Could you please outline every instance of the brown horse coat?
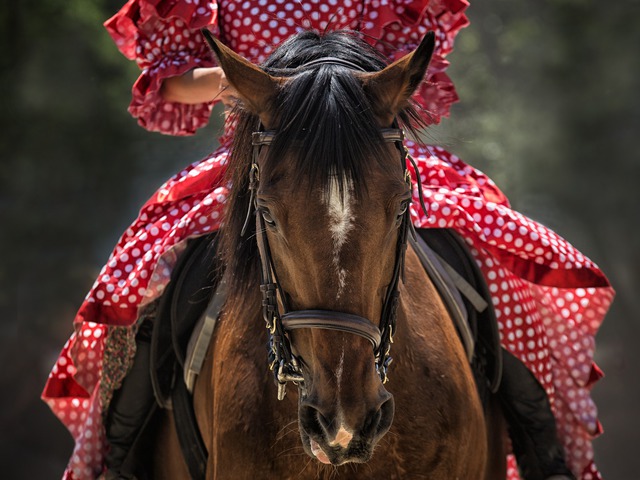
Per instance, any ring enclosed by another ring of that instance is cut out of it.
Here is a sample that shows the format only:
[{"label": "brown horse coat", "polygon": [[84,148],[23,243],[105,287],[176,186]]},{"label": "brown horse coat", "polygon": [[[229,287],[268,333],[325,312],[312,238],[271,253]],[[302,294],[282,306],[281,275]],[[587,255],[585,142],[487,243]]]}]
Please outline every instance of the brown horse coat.
[{"label": "brown horse coat", "polygon": [[[246,279],[242,287],[233,289],[220,319],[194,393],[197,417],[208,451],[207,479],[414,479],[505,479],[504,428],[492,404],[485,418],[467,360],[448,313],[413,250],[406,251],[405,282],[401,283],[390,383],[383,385],[376,372],[371,344],[351,333],[309,329],[290,332],[292,347],[303,363],[305,392],[292,389],[282,402],[277,400],[273,377],[265,365],[267,335],[262,318],[259,279]],[[294,310],[321,309],[350,313],[370,319],[380,318],[383,300],[395,264],[398,220],[405,213],[410,192],[398,164],[398,153],[392,144],[368,149],[379,157],[369,163],[366,178],[346,175],[340,189],[332,189],[334,172],[319,186],[310,177],[292,181],[297,154],[293,151],[274,160],[265,148],[255,160],[260,168],[260,184],[256,195],[257,215],[262,215],[278,279]],[[348,72],[330,66],[322,71],[337,74],[350,87],[356,84],[371,106],[360,113],[371,129],[387,128],[402,111],[425,73],[433,46],[433,37],[428,35],[416,51],[380,71],[368,73]],[[295,77],[274,77],[257,68],[212,38],[208,39],[227,76],[248,109],[267,129],[291,125],[279,104],[287,105],[287,90],[295,88]],[[189,478],[171,424],[163,421],[157,438],[155,478]],[[234,184],[238,189],[247,184],[240,175]],[[341,139],[358,143],[358,138]]]}]

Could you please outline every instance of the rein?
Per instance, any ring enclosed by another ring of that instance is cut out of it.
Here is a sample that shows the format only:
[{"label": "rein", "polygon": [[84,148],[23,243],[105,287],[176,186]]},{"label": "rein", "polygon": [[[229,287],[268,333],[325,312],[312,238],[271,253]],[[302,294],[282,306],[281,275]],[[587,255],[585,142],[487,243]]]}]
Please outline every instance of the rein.
[{"label": "rein", "polygon": [[[252,134],[253,151],[249,179],[250,201],[241,235],[245,234],[253,212],[257,212],[258,229],[256,237],[261,264],[261,284],[263,317],[269,333],[269,368],[273,372],[278,388],[278,400],[285,399],[287,382],[293,382],[305,395],[304,378],[300,359],[294,354],[289,334],[291,330],[311,328],[338,331],[357,335],[366,339],[372,344],[375,360],[376,369],[383,383],[388,381],[388,368],[392,361],[390,351],[396,329],[396,322],[400,280],[403,274],[405,257],[409,233],[415,238],[409,207],[404,213],[399,228],[395,262],[391,280],[385,296],[381,316],[377,325],[363,317],[345,312],[324,310],[291,310],[284,292],[277,278],[267,236],[265,221],[256,204],[256,198],[260,177],[258,159],[261,147],[271,145],[276,135],[276,131],[257,131]],[[421,204],[426,214],[419,174],[413,159],[404,145],[404,132],[398,128],[387,128],[380,131],[384,142],[395,144],[400,154],[399,159],[405,180],[412,189],[411,177],[406,166],[407,158],[412,164],[416,173]],[[316,65],[333,64],[353,69],[362,70],[359,66],[337,58],[329,57],[310,62],[298,68],[305,68]],[[282,315],[278,303],[278,295],[283,307]]]}]

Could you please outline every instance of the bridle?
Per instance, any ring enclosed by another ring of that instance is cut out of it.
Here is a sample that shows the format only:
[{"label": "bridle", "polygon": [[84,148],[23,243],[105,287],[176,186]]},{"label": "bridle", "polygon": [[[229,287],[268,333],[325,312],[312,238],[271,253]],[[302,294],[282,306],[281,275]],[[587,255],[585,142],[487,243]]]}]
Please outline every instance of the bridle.
[{"label": "bridle", "polygon": [[[261,284],[263,317],[269,332],[269,369],[273,371],[278,388],[278,399],[282,400],[286,393],[286,382],[293,382],[306,395],[300,359],[293,352],[289,332],[298,329],[324,329],[354,334],[365,338],[372,344],[376,369],[383,384],[388,380],[388,368],[392,361],[390,352],[395,332],[400,280],[403,274],[409,232],[415,237],[408,205],[399,224],[394,266],[390,283],[386,292],[380,319],[377,326],[366,318],[345,312],[324,310],[291,310],[286,296],[278,280],[267,237],[265,221],[256,204],[256,198],[260,177],[258,158],[262,147],[270,145],[276,136],[276,131],[257,131],[252,134],[253,153],[249,176],[250,202],[242,233],[244,235],[253,212],[257,212],[257,228],[256,237],[261,265]],[[407,158],[412,164],[416,173],[422,207],[426,213],[418,171],[413,159],[404,145],[404,132],[398,128],[387,128],[380,131],[383,141],[389,143],[394,143],[398,150],[400,163],[407,185],[412,189],[411,177],[406,166]],[[330,63],[361,70],[356,64],[331,57],[314,61],[302,67]],[[283,307],[282,315],[278,304],[278,294]]]}]

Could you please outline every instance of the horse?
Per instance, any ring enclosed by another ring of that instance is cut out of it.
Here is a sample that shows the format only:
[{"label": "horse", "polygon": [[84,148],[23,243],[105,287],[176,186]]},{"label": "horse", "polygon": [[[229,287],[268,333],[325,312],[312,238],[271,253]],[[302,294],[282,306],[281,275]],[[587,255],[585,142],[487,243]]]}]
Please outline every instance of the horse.
[{"label": "horse", "polygon": [[[232,186],[219,242],[228,294],[193,392],[196,417],[207,452],[206,476],[207,480],[271,478],[288,479],[505,479],[505,430],[495,399],[483,407],[467,358],[447,310],[407,238],[411,236],[410,212],[413,190],[400,126],[410,130],[417,120],[409,99],[424,77],[434,46],[434,34],[427,34],[415,51],[390,64],[355,34],[348,32],[301,32],[281,45],[260,68],[203,31],[229,82],[238,93],[240,108],[228,169]],[[168,479],[190,478],[169,412],[165,413],[155,436],[153,478]]]}]

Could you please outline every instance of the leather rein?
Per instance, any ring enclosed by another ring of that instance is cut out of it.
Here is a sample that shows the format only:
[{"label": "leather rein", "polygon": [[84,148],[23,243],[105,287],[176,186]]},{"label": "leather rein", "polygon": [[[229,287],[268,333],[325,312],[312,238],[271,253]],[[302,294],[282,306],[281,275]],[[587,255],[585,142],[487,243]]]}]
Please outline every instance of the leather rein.
[{"label": "leather rein", "polygon": [[[409,232],[415,238],[409,206],[404,213],[399,227],[395,263],[390,284],[387,289],[378,325],[363,317],[345,312],[324,310],[291,310],[284,292],[278,280],[267,237],[265,221],[256,203],[256,198],[260,177],[258,158],[262,147],[272,144],[277,132],[273,131],[259,131],[252,134],[253,153],[249,177],[250,203],[242,232],[243,236],[254,211],[257,218],[257,231],[256,238],[261,264],[261,284],[263,317],[269,333],[269,368],[273,372],[278,388],[278,400],[285,399],[287,382],[293,382],[306,395],[301,361],[293,352],[289,331],[310,328],[338,331],[358,335],[366,339],[372,344],[375,360],[376,369],[383,383],[388,380],[388,368],[392,360],[390,352],[395,332],[400,280],[403,274]],[[404,132],[398,128],[387,128],[380,131],[383,141],[389,143],[394,143],[398,149],[401,168],[408,186],[412,189],[411,177],[406,166],[407,158],[412,164],[416,173],[422,209],[427,212],[423,199],[421,183],[415,162],[404,145]],[[310,63],[302,67],[330,63],[361,70],[357,65],[334,58],[324,58]],[[278,295],[284,309],[281,315],[278,303]]]}]

